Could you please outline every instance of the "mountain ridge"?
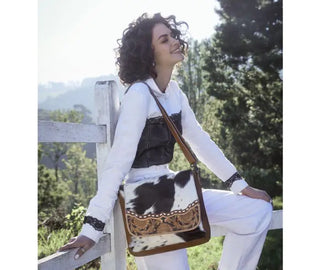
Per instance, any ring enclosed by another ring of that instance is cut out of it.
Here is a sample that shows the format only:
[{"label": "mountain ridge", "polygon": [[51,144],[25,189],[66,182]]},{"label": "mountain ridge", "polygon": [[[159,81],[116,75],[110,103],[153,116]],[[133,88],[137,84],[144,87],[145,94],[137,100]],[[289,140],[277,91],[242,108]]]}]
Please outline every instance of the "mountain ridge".
[{"label": "mountain ridge", "polygon": [[80,84],[72,83],[55,82],[51,82],[47,84],[38,84],[38,109],[51,110],[66,110],[73,109],[73,106],[77,104],[83,104],[86,108],[92,112],[94,111],[94,89],[96,81],[115,80],[120,90],[120,96],[124,91],[125,87],[120,83],[119,77],[112,74],[108,75],[104,75],[96,77],[90,77],[84,78]]}]

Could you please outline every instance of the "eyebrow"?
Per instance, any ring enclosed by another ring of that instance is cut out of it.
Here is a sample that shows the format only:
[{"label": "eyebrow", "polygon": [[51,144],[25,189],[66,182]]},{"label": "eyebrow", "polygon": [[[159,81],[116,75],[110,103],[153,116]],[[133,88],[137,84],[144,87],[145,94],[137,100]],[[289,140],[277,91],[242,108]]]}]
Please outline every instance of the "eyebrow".
[{"label": "eyebrow", "polygon": [[172,32],[171,30],[169,34],[163,34],[158,37],[158,40],[162,38],[162,37],[166,37],[170,35]]}]

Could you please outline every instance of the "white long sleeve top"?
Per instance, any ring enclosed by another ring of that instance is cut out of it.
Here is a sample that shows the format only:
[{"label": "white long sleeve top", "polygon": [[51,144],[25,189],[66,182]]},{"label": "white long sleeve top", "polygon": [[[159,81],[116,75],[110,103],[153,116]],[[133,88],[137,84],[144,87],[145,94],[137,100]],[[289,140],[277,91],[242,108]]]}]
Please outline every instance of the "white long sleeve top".
[{"label": "white long sleeve top", "polygon": [[[121,103],[120,112],[115,134],[113,145],[107,159],[105,169],[102,173],[98,186],[97,194],[90,201],[86,215],[95,220],[103,224],[110,219],[115,202],[117,198],[119,187],[125,178],[129,181],[138,181],[143,178],[158,176],[171,172],[169,169],[168,164],[151,166],[147,168],[131,168],[133,162],[135,158],[138,144],[147,119],[155,117],[161,117],[162,115],[147,86],[141,82],[133,84],[130,89],[124,96]],[[198,158],[202,162],[219,178],[224,182],[237,172],[233,164],[227,159],[219,148],[206,132],[202,128],[196,119],[186,96],[175,81],[171,80],[168,85],[164,93],[160,91],[154,80],[151,78],[145,81],[151,88],[169,115],[181,112],[182,135]],[[84,223],[80,234],[88,237],[97,242],[101,236],[103,232],[94,228],[91,223]],[[230,190],[237,194],[248,185],[244,179],[234,181]]]}]

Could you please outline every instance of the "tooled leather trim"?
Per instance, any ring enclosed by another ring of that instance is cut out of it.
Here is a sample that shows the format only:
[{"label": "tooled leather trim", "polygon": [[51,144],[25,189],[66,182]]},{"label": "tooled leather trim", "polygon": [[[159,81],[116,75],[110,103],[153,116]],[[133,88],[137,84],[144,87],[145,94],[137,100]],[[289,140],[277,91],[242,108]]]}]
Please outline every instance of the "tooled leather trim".
[{"label": "tooled leather trim", "polygon": [[238,180],[242,180],[242,178],[238,172],[234,173],[226,182],[225,180],[225,184],[228,186],[226,187],[230,189],[233,183]]},{"label": "tooled leather trim", "polygon": [[168,213],[155,214],[139,215],[132,211],[126,209],[126,223],[129,234],[133,236],[162,235],[160,234],[180,233],[196,229],[199,225],[201,221],[200,206],[198,199],[192,203],[185,209],[172,211]]},{"label": "tooled leather trim", "polygon": [[85,216],[84,220],[84,224],[87,223],[91,225],[95,230],[99,231],[103,231],[105,225],[106,224],[101,221],[91,216]]}]

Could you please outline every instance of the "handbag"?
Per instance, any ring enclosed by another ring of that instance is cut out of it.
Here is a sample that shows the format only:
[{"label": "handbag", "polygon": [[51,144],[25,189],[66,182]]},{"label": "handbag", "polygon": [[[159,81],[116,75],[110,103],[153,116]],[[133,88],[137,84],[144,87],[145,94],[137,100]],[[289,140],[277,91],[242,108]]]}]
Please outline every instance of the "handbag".
[{"label": "handbag", "polygon": [[190,164],[190,169],[157,177],[145,179],[132,183],[126,183],[121,185],[118,196],[122,212],[128,247],[128,251],[135,256],[145,256],[185,248],[202,244],[208,242],[211,236],[209,223],[205,209],[202,195],[199,170],[197,166],[197,158],[183,138],[181,134],[170,117],[167,114],[148,84],[145,83],[148,87],[160,110],[170,131]]}]

